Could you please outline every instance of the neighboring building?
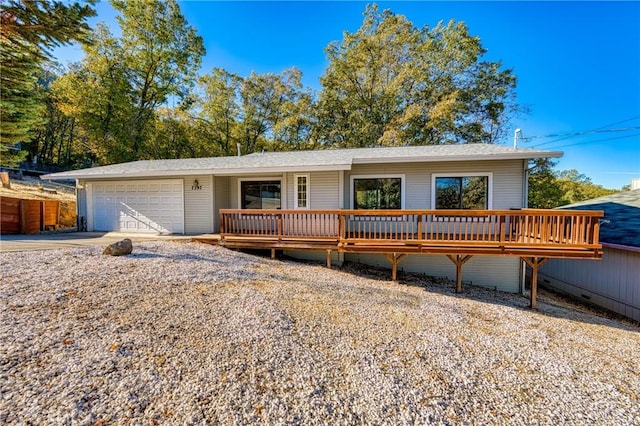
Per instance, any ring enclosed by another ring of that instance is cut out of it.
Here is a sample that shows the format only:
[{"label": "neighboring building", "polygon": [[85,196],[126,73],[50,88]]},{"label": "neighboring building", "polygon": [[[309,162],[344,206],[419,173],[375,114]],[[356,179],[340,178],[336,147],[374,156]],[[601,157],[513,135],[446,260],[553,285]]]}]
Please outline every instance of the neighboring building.
[{"label": "neighboring building", "polygon": [[600,227],[600,238],[604,253],[601,261],[583,262],[567,259],[550,259],[540,270],[539,281],[542,285],[579,298],[640,322],[640,188],[561,207],[565,209],[594,210],[603,210],[605,215]]},{"label": "neighboring building", "polygon": [[[234,157],[141,161],[45,175],[43,179],[76,179],[78,190],[78,215],[86,219],[87,230],[190,234],[215,233],[219,231],[219,210],[227,208],[247,209],[258,208],[303,209],[452,209],[516,209],[526,207],[526,177],[529,159],[560,157],[562,152],[521,149],[484,144],[352,149],[265,153]],[[478,257],[471,258],[465,267],[465,279],[476,284],[513,292],[520,291],[522,283],[522,261],[517,257]],[[455,277],[455,268],[445,256],[410,256],[401,264],[405,271],[427,272],[431,275]],[[343,258],[373,265],[389,266],[383,255],[368,253],[346,253]],[[319,255],[311,251],[295,254],[306,257]]]}]

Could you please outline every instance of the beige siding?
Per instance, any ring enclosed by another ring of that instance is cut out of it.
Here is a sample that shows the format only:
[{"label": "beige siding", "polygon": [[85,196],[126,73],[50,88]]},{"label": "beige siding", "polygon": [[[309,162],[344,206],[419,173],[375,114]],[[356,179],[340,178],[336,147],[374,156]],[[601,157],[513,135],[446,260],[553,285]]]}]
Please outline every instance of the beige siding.
[{"label": "beige siding", "polygon": [[[352,209],[351,192],[351,175],[405,175],[405,209],[432,209],[432,174],[461,173],[477,173],[492,172],[492,205],[493,209],[523,208],[523,190],[524,164],[521,159],[511,161],[492,161],[386,164],[355,164],[350,171],[345,172],[344,185],[344,206]],[[521,262],[518,258],[475,256],[463,266],[463,280],[477,285],[510,292],[519,292],[521,277]],[[449,259],[441,255],[410,255],[398,265],[401,270],[423,273],[455,279],[455,267]],[[362,263],[384,267],[390,267],[389,262],[380,254],[345,254],[345,260],[358,261]]]},{"label": "beige siding", "polygon": [[239,186],[240,183],[237,177],[229,177],[230,208],[238,209],[240,208],[240,204],[238,196]]},{"label": "beige siding", "polygon": [[[183,178],[184,184],[184,213],[185,233],[192,234],[208,233],[213,232],[214,227],[213,216],[213,180],[211,175],[200,175],[198,176],[189,176]],[[200,190],[193,186],[196,179],[199,182]]]},{"label": "beige siding", "polygon": [[574,296],[590,302],[640,322],[640,253],[605,247],[602,260],[551,259],[540,270],[540,284]]},{"label": "beige siding", "polygon": [[77,188],[76,192],[77,202],[76,207],[78,220],[83,217],[86,221],[88,216],[87,197],[87,192],[85,186]]},{"label": "beige siding", "polygon": [[406,178],[405,185],[405,209],[431,209],[432,186],[432,173],[461,173],[492,172],[493,176],[493,209],[523,208],[523,192],[524,164],[522,160],[503,161],[487,161],[428,163],[382,164],[359,164],[353,165],[352,170],[345,172],[344,187],[344,206],[351,209],[351,175],[360,175],[404,174]]},{"label": "beige siding", "polygon": [[[298,259],[322,263],[326,265],[326,259],[327,253],[323,250],[284,250],[284,254],[293,258]],[[333,266],[337,266],[341,264],[340,259],[340,254],[336,251],[332,251],[332,259],[331,261]]]},{"label": "beige siding", "polygon": [[287,195],[287,209],[293,209],[295,185],[295,176],[298,174],[305,174],[309,176],[309,204],[311,209],[340,209],[339,190],[339,171],[331,171],[329,172],[293,173],[286,174],[287,189],[286,187]]},{"label": "beige siding", "polygon": [[[469,283],[475,285],[512,293],[517,293],[520,288],[520,259],[515,257],[502,257],[474,256],[463,266],[462,273],[463,283]],[[398,271],[415,272],[437,277],[446,277],[454,281],[456,277],[456,267],[445,255],[407,255],[398,265]],[[346,253],[345,260],[386,268],[391,268],[390,263],[382,254],[362,253]]]},{"label": "beige siding", "polygon": [[214,228],[213,232],[219,232],[220,226],[219,210],[222,209],[232,208],[233,203],[231,195],[232,194],[231,185],[232,185],[231,180],[236,180],[225,176],[214,176],[214,208],[213,206],[214,214]]}]

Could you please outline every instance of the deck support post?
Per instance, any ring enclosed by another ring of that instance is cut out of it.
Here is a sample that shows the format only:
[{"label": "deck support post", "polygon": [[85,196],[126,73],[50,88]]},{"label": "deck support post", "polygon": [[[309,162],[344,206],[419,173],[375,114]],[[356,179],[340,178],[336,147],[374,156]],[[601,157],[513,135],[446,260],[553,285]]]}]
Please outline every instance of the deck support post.
[{"label": "deck support post", "polygon": [[331,268],[332,264],[331,265],[332,256],[332,251],[329,249],[326,250],[327,254],[326,260],[327,264],[327,268]]},{"label": "deck support post", "polygon": [[392,268],[392,281],[396,282],[397,280],[397,266],[399,262],[402,258],[406,256],[406,253],[385,253],[384,256],[391,262]]},{"label": "deck support post", "polygon": [[276,259],[276,249],[272,248],[271,251],[271,259]]},{"label": "deck support post", "polygon": [[446,255],[456,266],[456,286],[455,290],[457,294],[462,292],[462,267],[467,261],[471,259],[471,255],[462,256],[464,255]]},{"label": "deck support post", "polygon": [[537,309],[537,286],[538,274],[539,268],[547,262],[550,258],[533,257],[530,259],[522,256],[522,260],[526,262],[530,266],[532,270],[531,284],[530,299],[530,309]]}]

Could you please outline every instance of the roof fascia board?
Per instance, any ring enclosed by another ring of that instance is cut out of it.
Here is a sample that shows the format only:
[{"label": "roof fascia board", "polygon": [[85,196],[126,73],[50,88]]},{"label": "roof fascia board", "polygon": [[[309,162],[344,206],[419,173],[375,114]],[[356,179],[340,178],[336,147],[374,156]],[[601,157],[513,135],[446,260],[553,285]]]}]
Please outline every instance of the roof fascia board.
[{"label": "roof fascia board", "polygon": [[347,170],[351,170],[351,163],[347,164],[318,165],[314,166],[310,165],[298,166],[274,167],[258,167],[229,169],[217,169],[211,173],[217,176],[224,176],[242,174],[256,174],[273,173],[296,172],[332,171]]},{"label": "roof fascia board", "polygon": [[95,174],[64,172],[66,174],[52,174],[40,176],[42,180],[92,179],[121,179],[147,177],[189,176],[208,174],[220,176],[273,173],[298,172],[330,171],[351,170],[351,164],[337,164],[335,165],[309,166],[266,167],[235,168],[233,169],[205,169],[148,171]]},{"label": "roof fascia board", "polygon": [[561,152],[549,152],[536,155],[517,153],[491,154],[466,155],[462,156],[458,155],[454,156],[402,157],[356,158],[352,159],[354,164],[368,164],[391,163],[424,162],[445,162],[468,161],[499,160],[516,160],[542,158],[560,158],[564,154]]},{"label": "roof fascia board", "polygon": [[616,244],[611,243],[601,242],[602,246],[608,248],[616,249],[619,250],[635,252],[640,253],[640,247],[631,246]]}]

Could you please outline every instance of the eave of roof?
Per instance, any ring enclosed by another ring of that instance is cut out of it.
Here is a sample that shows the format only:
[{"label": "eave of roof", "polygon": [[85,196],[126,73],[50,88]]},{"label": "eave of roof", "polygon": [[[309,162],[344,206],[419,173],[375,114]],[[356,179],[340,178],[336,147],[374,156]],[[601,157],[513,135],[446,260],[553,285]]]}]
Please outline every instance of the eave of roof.
[{"label": "eave of roof", "polygon": [[110,179],[144,177],[160,177],[182,175],[197,175],[202,174],[225,175],[342,170],[350,170],[353,164],[405,163],[412,162],[438,162],[504,160],[561,157],[563,152],[511,148],[497,145],[479,144],[467,144],[465,145],[447,145],[379,148],[363,148],[327,150],[258,153],[237,157],[221,157],[167,160],[146,160],[44,175],[41,179]]}]

